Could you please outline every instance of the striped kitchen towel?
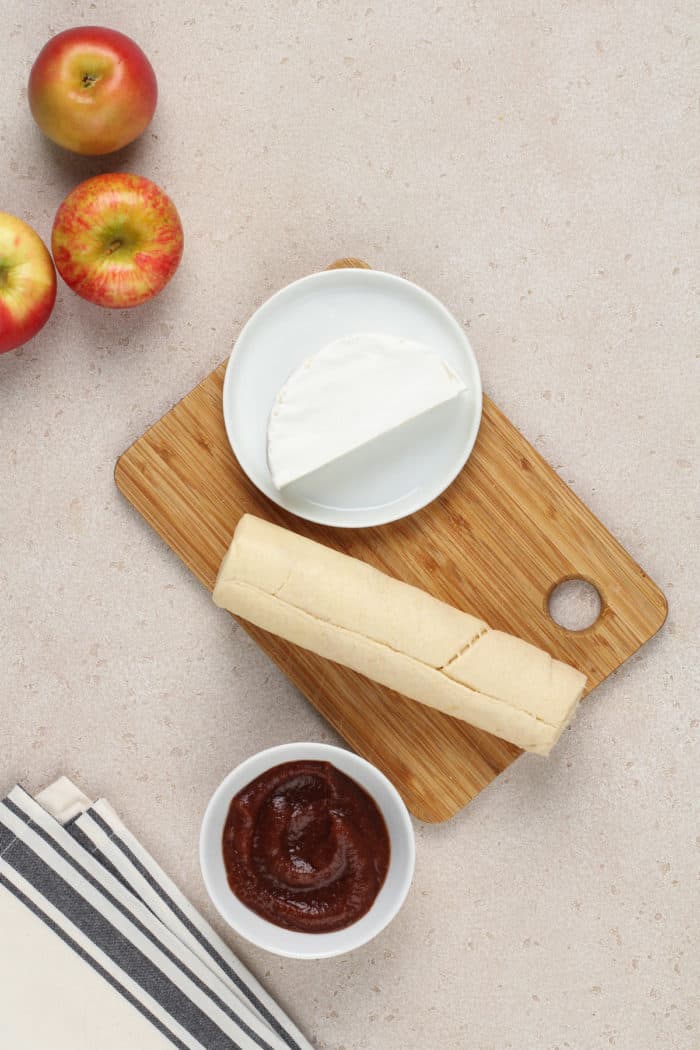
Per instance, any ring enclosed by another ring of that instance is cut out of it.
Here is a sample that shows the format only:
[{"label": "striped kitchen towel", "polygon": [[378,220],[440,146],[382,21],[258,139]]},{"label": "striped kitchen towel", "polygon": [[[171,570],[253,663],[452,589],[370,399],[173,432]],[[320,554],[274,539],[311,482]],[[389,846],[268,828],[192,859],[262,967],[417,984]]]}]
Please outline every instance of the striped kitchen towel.
[{"label": "striped kitchen towel", "polygon": [[62,778],[34,799],[18,786],[0,803],[0,1048],[6,1050],[121,1050],[128,1045],[148,1050],[312,1050],[309,1042],[125,827],[107,801],[92,803],[68,779]]}]

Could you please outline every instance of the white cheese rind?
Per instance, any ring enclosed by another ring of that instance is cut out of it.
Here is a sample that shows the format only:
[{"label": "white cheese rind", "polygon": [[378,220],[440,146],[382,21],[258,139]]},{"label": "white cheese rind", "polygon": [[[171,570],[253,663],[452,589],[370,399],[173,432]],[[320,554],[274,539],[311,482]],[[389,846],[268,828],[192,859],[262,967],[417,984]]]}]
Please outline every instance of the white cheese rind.
[{"label": "white cheese rind", "polygon": [[292,374],[277,395],[268,423],[268,463],[274,484],[280,489],[432,409],[459,396],[466,388],[463,382],[437,352],[418,342],[370,332],[344,337],[329,344],[307,359]]},{"label": "white cheese rind", "polygon": [[219,572],[213,595],[216,604],[287,640],[337,662],[399,692],[539,754],[547,755],[571,718],[582,695],[586,676],[521,639],[491,629],[482,621],[355,559],[247,514],[240,521]]}]

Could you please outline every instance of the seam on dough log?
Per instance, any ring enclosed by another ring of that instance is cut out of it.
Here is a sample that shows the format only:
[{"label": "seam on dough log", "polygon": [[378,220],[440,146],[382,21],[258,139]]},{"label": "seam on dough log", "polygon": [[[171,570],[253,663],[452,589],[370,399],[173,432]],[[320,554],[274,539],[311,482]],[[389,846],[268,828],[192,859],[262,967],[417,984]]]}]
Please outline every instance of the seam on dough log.
[{"label": "seam on dough log", "polygon": [[[229,584],[244,587],[266,596],[278,599],[290,608],[294,609],[307,615],[319,623],[327,624],[352,634],[357,637],[366,638],[391,651],[414,660],[426,667],[442,672],[444,668],[448,667],[472,645],[492,628],[487,625],[481,630],[443,664],[439,666],[425,662],[400,649],[396,648],[386,641],[362,634],[360,632],[336,623],[335,621],[313,612],[307,606],[289,601],[282,596],[285,589],[294,575],[296,566],[292,565],[288,570],[285,579],[272,590],[268,590],[237,578],[235,573],[216,580],[214,593],[219,586]],[[537,716],[523,708],[515,708],[526,712],[541,721]],[[462,684],[459,680],[448,675],[452,681]],[[477,619],[473,614],[464,613],[465,616]],[[463,611],[453,606],[449,607],[460,613]],[[471,689],[483,695],[488,695],[477,689]],[[509,703],[498,698],[491,698],[503,703]],[[394,577],[388,577],[394,581],[402,583]],[[386,575],[375,569],[381,575]],[[438,603],[441,599],[434,599]]]},{"label": "seam on dough log", "polygon": [[[272,597],[278,597],[287,585],[289,582],[293,574],[294,568],[290,567],[284,580],[271,594]],[[267,592],[261,592],[262,593],[269,593]]]},{"label": "seam on dough log", "polygon": [[[493,629],[487,625],[480,631],[469,641],[462,647],[447,661],[442,665],[436,669],[447,674],[447,669],[456,661],[459,659],[471,648],[486,634]],[[476,690],[480,692],[481,690]]]},{"label": "seam on dough log", "polygon": [[[443,665],[437,669],[453,681],[466,687],[474,692],[477,692],[484,696],[491,696],[472,683],[449,673],[450,667],[470,649],[474,647],[485,635],[491,632],[492,628],[488,626],[466,645],[453,657]],[[567,723],[567,719],[556,723],[546,721],[534,712],[525,707],[521,707],[501,699],[502,703],[507,704],[515,709],[528,714],[535,720],[553,728],[562,729]],[[549,654],[550,658],[549,671],[549,678],[550,688],[553,671],[554,658]]]},{"label": "seam on dough log", "polygon": [[336,623],[318,616],[270,592],[243,581],[229,578],[228,582],[238,587],[272,598],[284,605],[319,623],[329,625],[340,631],[358,638],[362,638],[435,672],[441,674],[450,681],[455,683],[495,704],[505,708],[511,708],[556,731],[560,731],[563,723],[553,723],[548,721],[526,708],[486,693],[454,678],[443,671],[440,667],[436,667],[394,647],[385,642],[374,639]]}]

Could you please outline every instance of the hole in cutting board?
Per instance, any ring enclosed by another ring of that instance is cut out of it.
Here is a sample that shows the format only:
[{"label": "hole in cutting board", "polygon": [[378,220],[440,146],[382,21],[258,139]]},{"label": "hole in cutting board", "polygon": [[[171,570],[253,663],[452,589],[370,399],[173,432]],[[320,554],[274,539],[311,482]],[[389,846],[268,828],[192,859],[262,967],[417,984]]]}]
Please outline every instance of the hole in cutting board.
[{"label": "hole in cutting board", "polygon": [[548,613],[555,623],[570,631],[581,631],[593,625],[599,618],[602,606],[601,596],[595,586],[582,579],[575,578],[562,581],[551,591],[548,601]]}]

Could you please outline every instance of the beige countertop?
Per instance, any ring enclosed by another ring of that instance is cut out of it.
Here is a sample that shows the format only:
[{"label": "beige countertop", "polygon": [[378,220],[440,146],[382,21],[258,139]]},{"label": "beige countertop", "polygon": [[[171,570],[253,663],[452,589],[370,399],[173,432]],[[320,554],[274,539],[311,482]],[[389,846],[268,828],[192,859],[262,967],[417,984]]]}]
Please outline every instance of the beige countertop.
[{"label": "beige countertop", "polygon": [[[94,795],[105,794],[209,917],[195,850],[200,818],[213,787],[244,755],[292,739],[335,740],[330,728],[211,599],[116,491],[111,473],[118,454],[228,353],[243,321],[272,291],[346,253],[416,280],[442,299],[466,327],[481,366],[485,388],[667,593],[671,609],[665,630],[591,697],[550,761],[525,756],[455,819],[439,827],[419,824],[416,880],[404,910],[380,939],[347,958],[311,964],[280,960],[229,939],[323,1050],[691,1050],[700,1044],[698,925],[698,691],[697,371],[697,148],[697,4],[606,0],[575,2],[221,0],[217,3],[37,0],[28,6],[0,0],[2,207],[28,220],[48,240],[56,206],[80,179],[101,171],[129,169],[162,183],[179,207],[186,233],[184,264],[162,297],[133,312],[100,311],[60,287],[54,318],[33,344],[0,359],[0,614],[3,623],[0,790],[18,781],[35,790],[63,771]],[[82,21],[119,27],[146,47],[158,74],[161,104],[143,140],[108,160],[82,159],[59,151],[42,138],[29,117],[25,86],[32,60],[49,35]]]}]

